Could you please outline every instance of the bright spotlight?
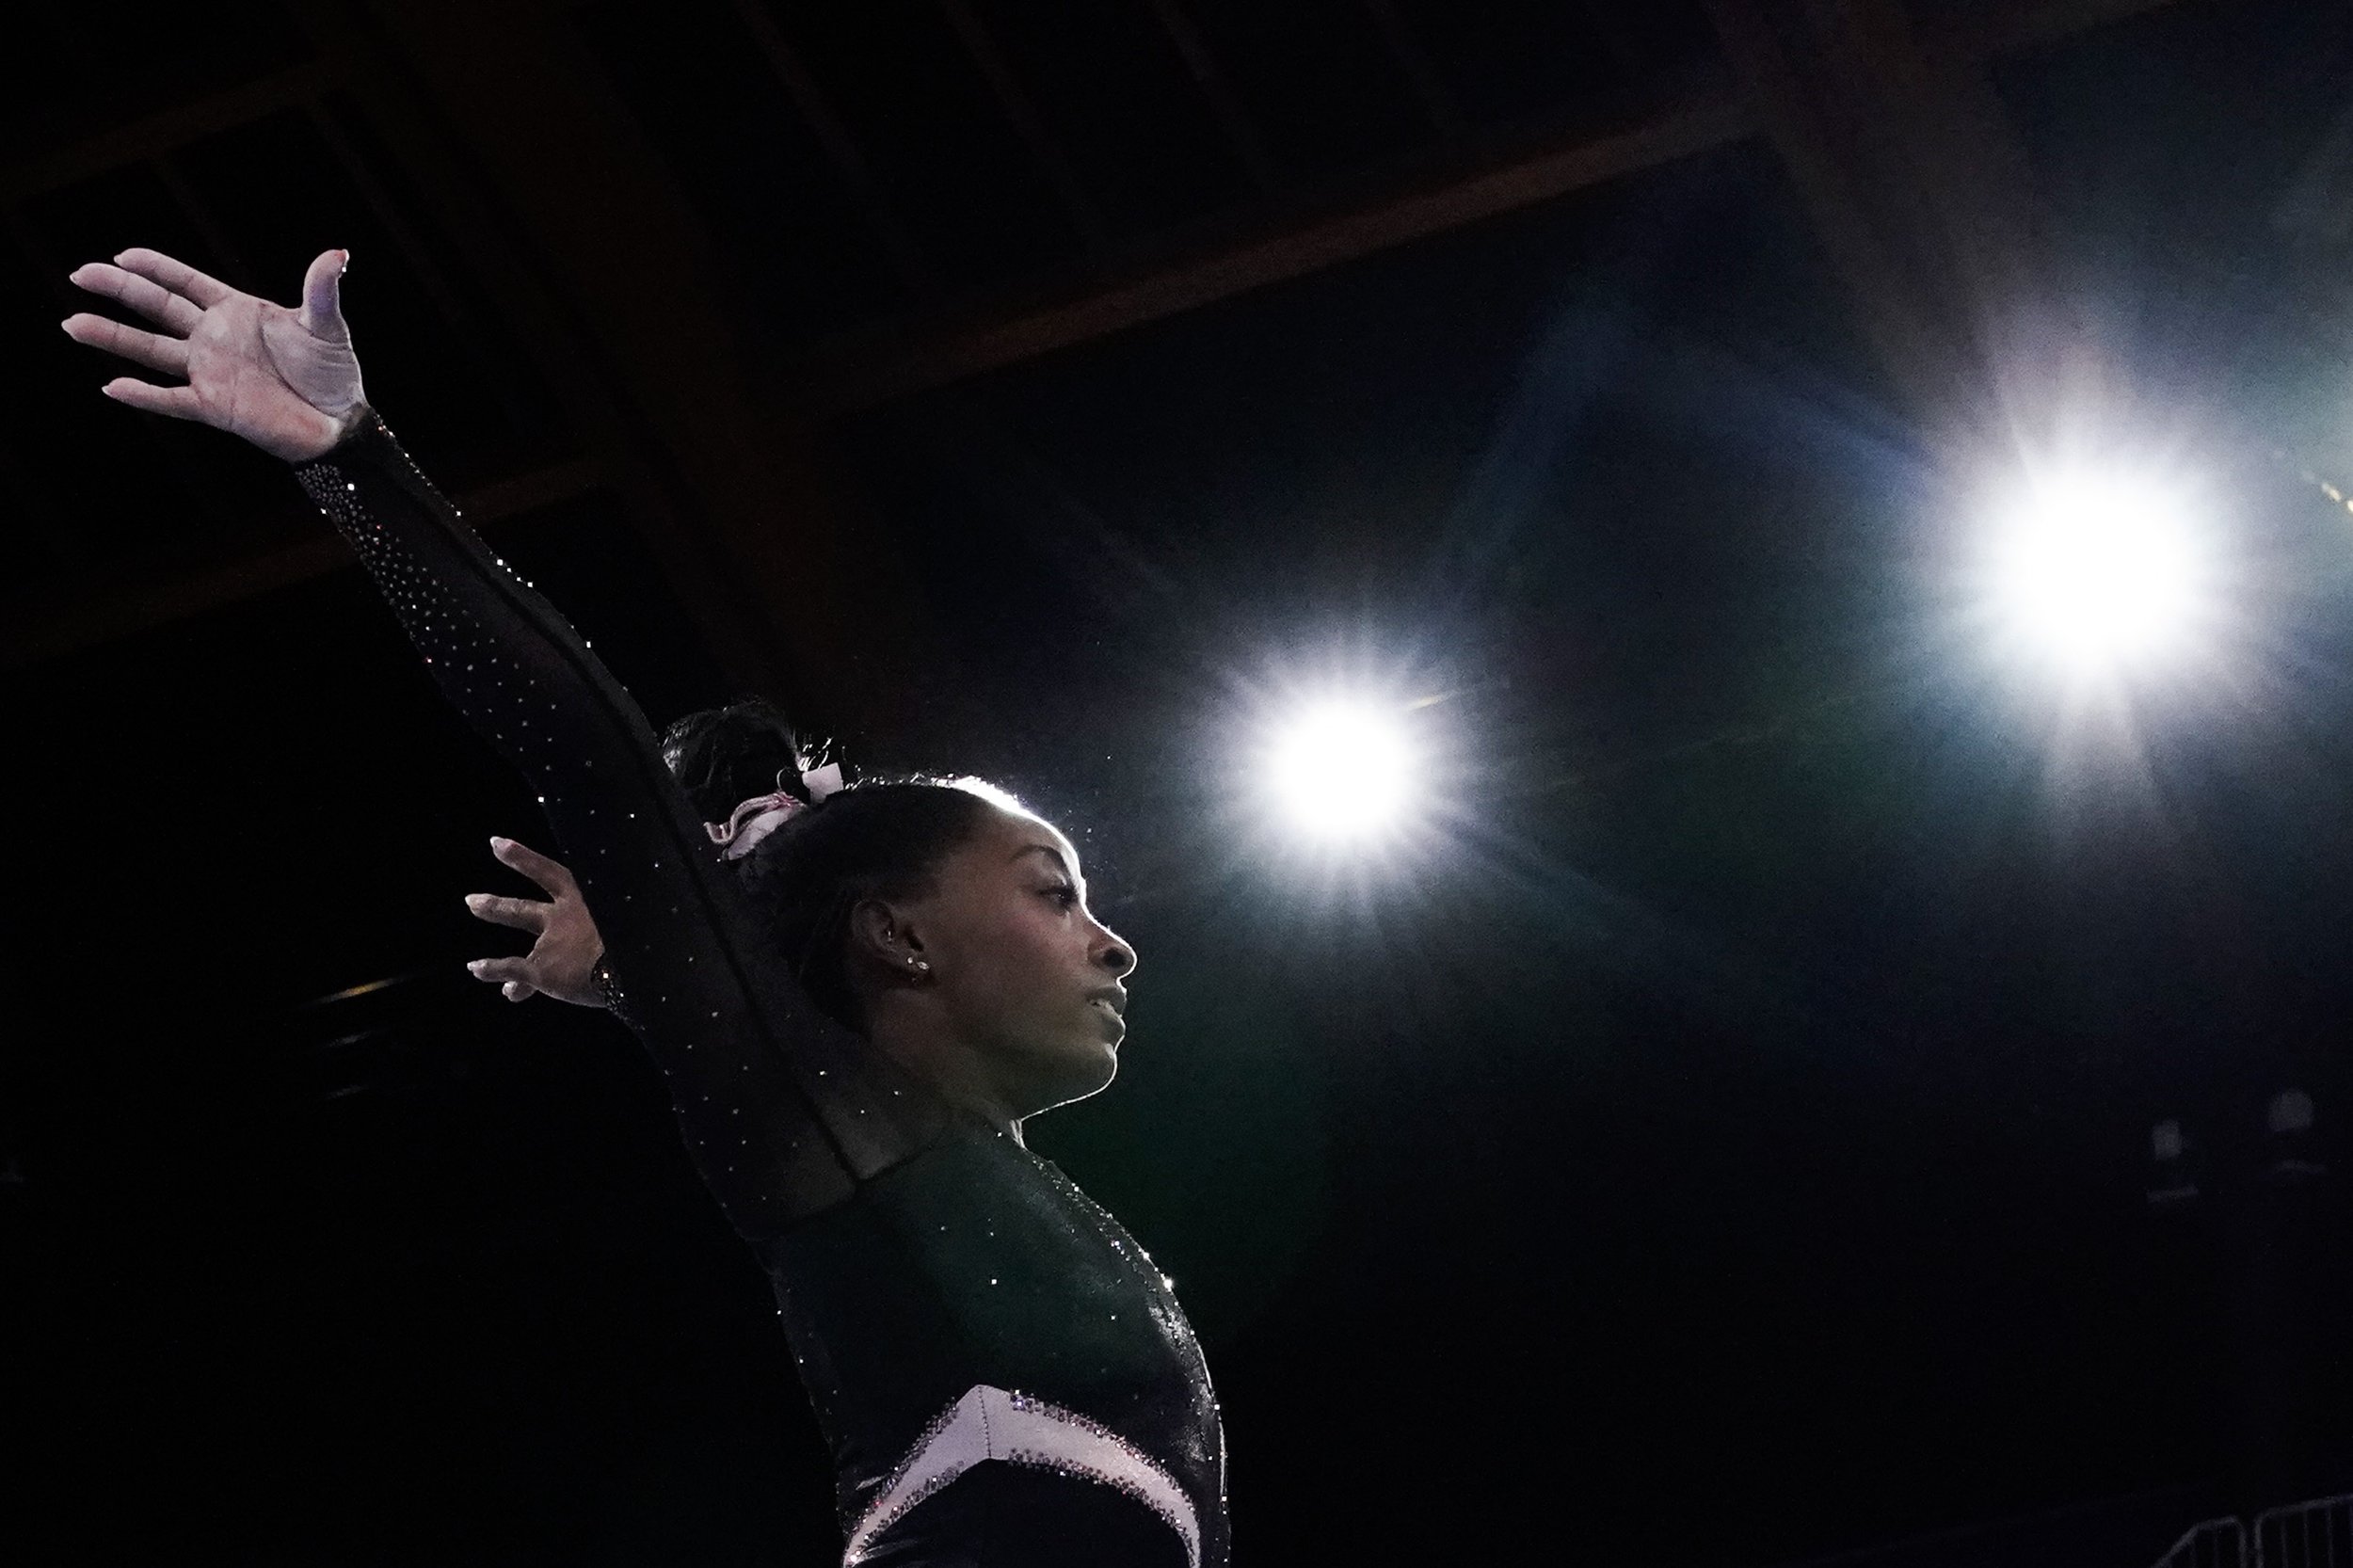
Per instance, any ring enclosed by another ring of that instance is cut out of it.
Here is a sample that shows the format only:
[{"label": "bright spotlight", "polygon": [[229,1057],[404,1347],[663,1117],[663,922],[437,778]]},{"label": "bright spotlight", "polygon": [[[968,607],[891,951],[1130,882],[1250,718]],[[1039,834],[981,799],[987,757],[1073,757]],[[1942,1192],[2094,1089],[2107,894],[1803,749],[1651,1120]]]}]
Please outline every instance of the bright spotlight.
[{"label": "bright spotlight", "polygon": [[2128,475],[2078,472],[2044,477],[2032,485],[1994,542],[1992,565],[1996,607],[2016,637],[2045,655],[2056,656],[2078,674],[2096,674],[2148,664],[2178,651],[2205,617],[2213,573],[2202,538],[2182,488]]},{"label": "bright spotlight", "polygon": [[1268,780],[1276,805],[1290,823],[1313,837],[1329,840],[1360,840],[1399,824],[1417,789],[1417,760],[1400,711],[1369,701],[1333,700],[1311,705],[1278,725],[1267,758]]}]

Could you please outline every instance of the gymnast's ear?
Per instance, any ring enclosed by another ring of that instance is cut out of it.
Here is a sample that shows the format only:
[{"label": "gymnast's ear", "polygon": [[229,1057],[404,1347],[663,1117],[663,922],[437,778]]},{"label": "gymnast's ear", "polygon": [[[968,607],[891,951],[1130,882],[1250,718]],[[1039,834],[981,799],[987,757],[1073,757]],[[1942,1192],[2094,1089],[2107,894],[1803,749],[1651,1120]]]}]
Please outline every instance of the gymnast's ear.
[{"label": "gymnast's ear", "polygon": [[846,936],[847,955],[854,954],[886,973],[914,979],[929,974],[929,960],[920,938],[904,909],[878,897],[859,900],[850,912]]}]

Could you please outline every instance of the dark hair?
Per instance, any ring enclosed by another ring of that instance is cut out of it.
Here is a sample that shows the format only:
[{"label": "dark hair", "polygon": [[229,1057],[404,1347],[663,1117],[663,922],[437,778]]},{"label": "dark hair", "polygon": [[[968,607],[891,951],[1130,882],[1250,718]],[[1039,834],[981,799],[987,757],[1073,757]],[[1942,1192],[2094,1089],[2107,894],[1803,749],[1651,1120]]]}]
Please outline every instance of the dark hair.
[{"label": "dark hair", "polygon": [[[851,912],[862,900],[920,897],[944,858],[971,836],[994,804],[986,788],[972,781],[911,776],[859,781],[796,813],[732,866],[775,944],[818,1007],[855,1031],[864,1027],[846,961]],[[780,710],[756,699],[689,715],[672,725],[662,739],[663,757],[704,820],[723,823],[742,801],[780,789],[806,800],[799,774],[809,754]]]},{"label": "dark hair", "polygon": [[660,745],[664,762],[705,822],[725,822],[740,802],[781,789],[805,801],[807,797],[799,775],[809,762],[809,750],[780,709],[763,699],[749,699],[719,709],[697,712],[675,721],[664,733]]}]

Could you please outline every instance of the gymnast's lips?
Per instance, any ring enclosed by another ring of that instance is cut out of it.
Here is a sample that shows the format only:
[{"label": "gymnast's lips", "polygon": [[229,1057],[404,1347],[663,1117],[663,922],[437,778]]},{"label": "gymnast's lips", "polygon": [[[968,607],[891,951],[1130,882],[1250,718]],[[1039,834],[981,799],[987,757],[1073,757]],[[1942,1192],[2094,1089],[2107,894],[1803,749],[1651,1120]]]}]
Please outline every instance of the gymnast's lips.
[{"label": "gymnast's lips", "polygon": [[1089,1000],[1106,1003],[1114,1015],[1124,1018],[1124,1009],[1128,994],[1124,986],[1115,984],[1097,988],[1087,993]]}]

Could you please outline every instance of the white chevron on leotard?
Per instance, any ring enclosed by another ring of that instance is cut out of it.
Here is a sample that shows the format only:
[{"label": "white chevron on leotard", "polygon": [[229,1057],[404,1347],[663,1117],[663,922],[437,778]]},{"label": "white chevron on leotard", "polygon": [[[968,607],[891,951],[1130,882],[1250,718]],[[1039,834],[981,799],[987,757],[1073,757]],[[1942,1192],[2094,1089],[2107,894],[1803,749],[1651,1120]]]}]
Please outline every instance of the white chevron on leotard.
[{"label": "white chevron on leotard", "polygon": [[901,1463],[850,1535],[843,1560],[846,1568],[860,1562],[878,1536],[920,1502],[975,1465],[990,1460],[1071,1474],[1113,1487],[1151,1508],[1183,1538],[1192,1568],[1200,1565],[1198,1517],[1192,1501],[1166,1470],[1132,1444],[1095,1420],[1032,1397],[984,1384],[976,1384],[931,1424]]}]

